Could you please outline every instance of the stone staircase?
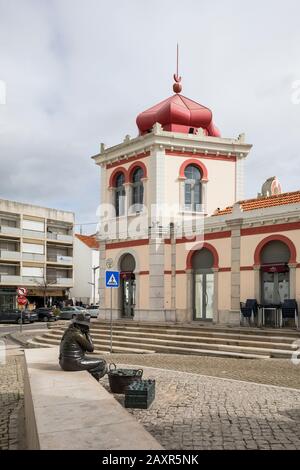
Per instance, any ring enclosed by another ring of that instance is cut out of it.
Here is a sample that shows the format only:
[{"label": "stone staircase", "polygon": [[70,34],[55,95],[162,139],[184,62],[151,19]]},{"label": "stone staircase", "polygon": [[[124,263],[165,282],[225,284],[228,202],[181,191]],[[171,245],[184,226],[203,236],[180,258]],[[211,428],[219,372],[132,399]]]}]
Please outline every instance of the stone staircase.
[{"label": "stone staircase", "polygon": [[[297,338],[300,342],[300,331],[289,329],[280,329],[234,328],[193,324],[181,325],[177,324],[145,323],[118,320],[113,322],[113,353],[152,353],[183,354],[255,359],[282,358],[290,359],[293,351],[299,349],[294,343]],[[62,321],[53,325],[49,324],[49,331],[26,342],[29,347],[49,347],[59,345],[62,334],[68,323]],[[110,323],[103,321],[96,321],[91,324],[91,333],[95,347],[95,353],[108,353],[110,348]]]}]

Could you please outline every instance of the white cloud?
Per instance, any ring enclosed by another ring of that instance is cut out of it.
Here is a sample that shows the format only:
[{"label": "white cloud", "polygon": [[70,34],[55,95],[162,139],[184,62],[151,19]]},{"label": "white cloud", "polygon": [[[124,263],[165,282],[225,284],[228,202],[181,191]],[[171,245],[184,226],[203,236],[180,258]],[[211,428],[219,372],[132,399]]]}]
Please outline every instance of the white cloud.
[{"label": "white cloud", "polygon": [[0,79],[7,83],[7,105],[0,108],[0,197],[22,200],[76,211],[77,219],[84,222],[95,221],[99,195],[99,171],[89,157],[97,152],[101,141],[111,146],[123,140],[124,134],[136,135],[135,117],[141,111],[172,94],[172,75],[175,70],[176,41],[180,42],[180,73],[183,77],[183,94],[213,109],[215,122],[224,136],[235,136],[244,131],[248,141],[254,145],[247,164],[247,196],[255,196],[265,178],[276,175],[280,178],[284,190],[298,189],[300,106],[291,103],[292,83],[300,79],[299,51],[300,35],[298,24],[300,5],[297,0],[287,0],[283,8],[280,1],[227,1],[170,0],[158,1],[123,0],[107,2],[103,0],[15,0],[10,2],[0,0]]}]

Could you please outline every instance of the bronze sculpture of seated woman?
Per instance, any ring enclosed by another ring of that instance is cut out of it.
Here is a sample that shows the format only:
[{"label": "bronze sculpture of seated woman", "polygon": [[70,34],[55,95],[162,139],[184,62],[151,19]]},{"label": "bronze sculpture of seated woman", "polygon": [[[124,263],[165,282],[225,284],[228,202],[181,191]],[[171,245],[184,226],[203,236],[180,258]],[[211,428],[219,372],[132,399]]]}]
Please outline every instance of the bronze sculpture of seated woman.
[{"label": "bronze sculpture of seated woman", "polygon": [[89,330],[89,320],[84,316],[86,315],[79,313],[63,334],[60,346],[59,363],[62,369],[66,371],[77,371],[86,370],[94,377],[98,380],[107,373],[107,365],[105,360],[99,358],[89,357],[84,354],[87,352],[94,352],[94,347]]}]

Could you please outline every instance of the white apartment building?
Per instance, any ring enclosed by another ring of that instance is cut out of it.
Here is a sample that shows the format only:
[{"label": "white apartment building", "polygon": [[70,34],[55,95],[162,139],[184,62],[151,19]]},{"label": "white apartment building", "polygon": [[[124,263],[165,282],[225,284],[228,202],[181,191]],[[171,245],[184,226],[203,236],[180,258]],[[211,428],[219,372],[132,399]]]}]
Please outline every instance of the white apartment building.
[{"label": "white apartment building", "polygon": [[69,292],[73,284],[73,239],[74,213],[6,200],[0,199],[0,310],[13,308],[17,307],[17,287],[22,286],[28,288],[28,299],[30,303],[34,303],[38,306],[43,306],[45,297],[52,304],[69,298]]},{"label": "white apartment building", "polygon": [[81,302],[84,304],[97,304],[99,301],[99,243],[96,239],[96,235],[87,235],[75,234],[74,241],[74,286],[69,293],[74,303]]}]

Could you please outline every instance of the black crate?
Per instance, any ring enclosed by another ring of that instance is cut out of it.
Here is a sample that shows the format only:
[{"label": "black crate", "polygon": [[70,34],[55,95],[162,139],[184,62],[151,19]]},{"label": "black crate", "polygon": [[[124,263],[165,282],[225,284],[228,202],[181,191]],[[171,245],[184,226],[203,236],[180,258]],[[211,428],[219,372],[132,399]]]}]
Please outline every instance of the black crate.
[{"label": "black crate", "polygon": [[154,400],[155,396],[155,380],[148,379],[150,380],[142,380],[135,382],[128,386],[127,390],[125,392],[125,408],[132,408],[147,409],[151,405]]}]

